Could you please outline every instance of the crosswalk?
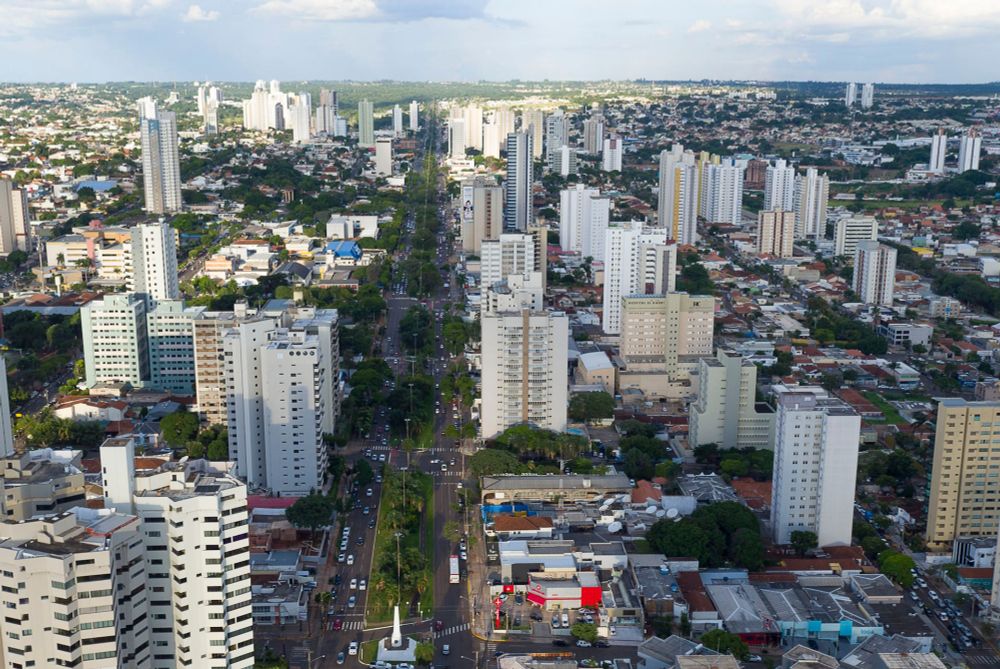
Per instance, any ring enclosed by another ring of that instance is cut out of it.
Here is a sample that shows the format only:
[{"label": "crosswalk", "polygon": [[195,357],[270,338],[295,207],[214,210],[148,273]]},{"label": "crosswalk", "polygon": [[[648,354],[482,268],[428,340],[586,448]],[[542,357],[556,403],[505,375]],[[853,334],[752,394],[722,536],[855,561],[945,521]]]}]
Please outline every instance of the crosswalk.
[{"label": "crosswalk", "polygon": [[434,634],[434,638],[437,639],[449,636],[455,634],[467,631],[471,628],[471,623],[464,623],[462,624],[450,627]]},{"label": "crosswalk", "polygon": [[492,641],[491,641],[486,644],[486,657],[492,657],[495,655],[497,648],[497,643]]},{"label": "crosswalk", "polygon": [[996,665],[1000,664],[1000,658],[994,655],[980,655],[965,655],[966,660],[972,665]]}]

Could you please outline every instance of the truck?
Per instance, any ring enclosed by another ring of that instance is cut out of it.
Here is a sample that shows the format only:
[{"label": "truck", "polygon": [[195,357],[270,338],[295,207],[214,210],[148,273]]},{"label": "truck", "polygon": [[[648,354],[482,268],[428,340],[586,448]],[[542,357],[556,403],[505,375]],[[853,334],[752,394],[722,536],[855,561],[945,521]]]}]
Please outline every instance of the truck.
[{"label": "truck", "polygon": [[456,555],[451,555],[449,561],[449,583],[456,584],[460,582],[459,563],[459,557]]}]

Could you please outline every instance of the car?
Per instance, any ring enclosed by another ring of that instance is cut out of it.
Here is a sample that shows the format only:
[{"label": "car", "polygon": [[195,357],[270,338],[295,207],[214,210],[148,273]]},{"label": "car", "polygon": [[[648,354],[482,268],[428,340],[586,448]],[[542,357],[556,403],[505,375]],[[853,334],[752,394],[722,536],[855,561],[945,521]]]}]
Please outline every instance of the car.
[{"label": "car", "polygon": [[440,468],[441,472],[447,472],[448,470],[448,468],[446,464],[442,464]]},{"label": "car", "polygon": [[366,492],[366,496],[370,497],[373,495],[373,491],[372,488],[367,488]]},{"label": "car", "polygon": [[355,657],[358,653],[358,641],[352,641],[349,645],[348,650],[348,654]]},{"label": "car", "polygon": [[908,596],[915,602],[919,601],[919,597],[916,593],[916,592],[911,591]]},{"label": "car", "polygon": [[361,591],[365,591],[367,586],[367,582],[366,579],[361,579],[359,582],[359,590]]},{"label": "car", "polygon": [[364,545],[365,541],[365,539],[364,535],[359,535],[356,542],[359,545]]},{"label": "car", "polygon": [[516,593],[514,600],[517,605],[523,604],[523,595],[520,593]]},{"label": "car", "polygon": [[466,551],[461,551],[460,554],[460,558],[463,560],[467,560],[468,556]]},{"label": "car", "polygon": [[615,626],[610,626],[609,629],[609,635],[611,636],[615,636],[617,632]]},{"label": "car", "polygon": [[342,575],[338,573],[334,577],[333,581],[335,585],[339,585],[342,581]]},{"label": "car", "polygon": [[[363,509],[363,515],[369,515],[370,511],[370,507],[368,506],[364,506]],[[361,538],[360,536],[359,539]]]},{"label": "car", "polygon": [[459,490],[463,489],[463,484],[460,480],[457,485],[457,489]]},{"label": "car", "polygon": [[382,475],[377,475],[375,479],[376,483],[380,484],[383,482],[383,478]]},{"label": "car", "polygon": [[346,553],[342,552],[338,554],[338,563],[344,563],[345,561],[345,554]]},{"label": "car", "polygon": [[576,646],[581,648],[590,647],[592,646],[592,644],[585,640],[581,639],[576,642]]},{"label": "car", "polygon": [[370,520],[368,525],[369,529],[371,529],[375,528],[376,524],[376,520],[374,518]]},{"label": "car", "polygon": [[553,615],[552,619],[551,620],[551,628],[556,629],[560,628],[559,620],[557,615]]},{"label": "car", "polygon": [[338,665],[343,665],[345,662],[345,653],[342,651],[340,651],[337,656],[336,661]]},{"label": "car", "polygon": [[347,559],[346,564],[350,566],[354,564],[354,555],[352,554],[347,556]]},{"label": "car", "polygon": [[756,654],[752,654],[748,656],[748,661],[753,662],[762,662],[763,660],[761,656]]},{"label": "car", "polygon": [[443,621],[439,620],[435,620],[434,625],[434,630],[438,632],[442,631],[444,627]]},{"label": "car", "polygon": [[569,627],[569,619],[568,614],[564,612],[564,613],[561,614],[561,623],[563,627]]},{"label": "car", "polygon": [[349,608],[354,608],[356,604],[356,596],[352,595],[351,595],[348,600],[348,604],[347,602]]},{"label": "car", "polygon": [[343,625],[343,619],[341,618],[336,618],[333,623],[333,630],[338,631],[342,629]]},{"label": "car", "polygon": [[560,647],[564,647],[568,646],[568,642],[566,640],[562,639],[556,639],[552,642],[554,646]]},{"label": "car", "polygon": [[450,653],[450,645],[446,644],[445,643],[442,647],[441,651],[442,655],[449,655]]},{"label": "car", "polygon": [[601,648],[606,648],[610,647],[610,644],[606,641],[602,640],[598,640],[593,643],[594,647]]},{"label": "car", "polygon": [[353,590],[357,588],[358,584],[358,580],[356,578],[352,578],[349,585],[349,588]]}]

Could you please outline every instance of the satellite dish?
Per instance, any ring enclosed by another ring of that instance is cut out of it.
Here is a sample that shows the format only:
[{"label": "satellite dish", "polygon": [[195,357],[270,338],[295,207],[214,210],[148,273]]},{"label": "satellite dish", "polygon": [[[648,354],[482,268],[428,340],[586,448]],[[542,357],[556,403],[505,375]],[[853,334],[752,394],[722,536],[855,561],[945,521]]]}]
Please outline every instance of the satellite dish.
[{"label": "satellite dish", "polygon": [[676,518],[679,514],[679,512],[677,508],[669,508],[666,512],[667,519],[668,518],[672,518],[670,519]]},{"label": "satellite dish", "polygon": [[663,518],[666,513],[666,511],[661,509],[655,512],[655,516],[658,518]]},{"label": "satellite dish", "polygon": [[621,501],[627,503],[631,500],[631,495],[629,494],[623,494],[621,497]]},{"label": "satellite dish", "polygon": [[646,508],[645,513],[649,514],[653,514],[657,509],[657,507],[651,505]]},{"label": "satellite dish", "polygon": [[610,523],[607,528],[608,532],[612,533],[616,533],[620,531],[623,527],[622,523],[618,521],[613,521],[615,522]]}]

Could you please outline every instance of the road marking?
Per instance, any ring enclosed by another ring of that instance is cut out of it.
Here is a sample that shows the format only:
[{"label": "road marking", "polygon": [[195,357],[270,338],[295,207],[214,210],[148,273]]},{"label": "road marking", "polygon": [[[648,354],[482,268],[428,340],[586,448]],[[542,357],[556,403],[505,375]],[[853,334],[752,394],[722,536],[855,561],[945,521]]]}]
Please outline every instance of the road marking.
[{"label": "road marking", "polygon": [[465,623],[460,625],[450,627],[440,632],[434,633],[434,638],[437,639],[469,630],[471,627],[471,623]]}]

